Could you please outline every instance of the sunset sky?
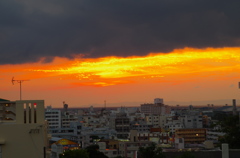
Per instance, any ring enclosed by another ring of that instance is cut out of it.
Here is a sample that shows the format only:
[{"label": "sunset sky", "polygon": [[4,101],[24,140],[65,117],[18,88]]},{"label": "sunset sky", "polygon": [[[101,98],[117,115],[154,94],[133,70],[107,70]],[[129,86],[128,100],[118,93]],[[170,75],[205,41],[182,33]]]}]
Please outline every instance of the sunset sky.
[{"label": "sunset sky", "polygon": [[153,98],[163,98],[166,104],[180,103],[198,105],[200,100],[204,104],[212,104],[214,100],[229,100],[220,103],[223,105],[230,104],[232,99],[240,100],[240,90],[237,85],[240,80],[240,25],[239,21],[240,13],[238,0],[220,1],[209,0],[193,1],[161,0],[157,1],[131,0],[126,1],[122,0],[72,0],[68,1],[60,0],[56,1],[42,0],[33,1],[29,0],[16,1],[2,0],[0,4],[0,98],[11,100],[19,100],[20,96],[19,92],[20,84],[15,81],[13,86],[11,80],[27,80],[22,82],[22,99],[44,99],[46,104],[55,107],[61,107],[64,100],[71,107],[80,107],[93,105],[102,107],[105,99],[108,107],[117,105],[126,106],[139,106],[139,103],[153,102]]}]

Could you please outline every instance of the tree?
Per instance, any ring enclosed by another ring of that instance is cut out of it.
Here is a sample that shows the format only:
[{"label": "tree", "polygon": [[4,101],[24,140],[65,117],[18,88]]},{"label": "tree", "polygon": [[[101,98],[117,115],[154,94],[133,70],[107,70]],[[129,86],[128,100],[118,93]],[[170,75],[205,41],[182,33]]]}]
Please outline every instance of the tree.
[{"label": "tree", "polygon": [[234,149],[239,149],[240,147],[240,127],[239,116],[237,115],[233,116],[229,116],[224,120],[219,122],[220,125],[222,129],[222,132],[226,133],[225,135],[220,138],[219,137],[219,141],[222,143],[226,143],[229,144],[229,148]]},{"label": "tree", "polygon": [[62,154],[60,154],[60,158],[89,158],[89,153],[84,149],[78,149],[76,150],[69,150],[65,152]]},{"label": "tree", "polygon": [[187,151],[188,152],[183,152],[181,155],[176,157],[177,158],[195,158],[194,155]]},{"label": "tree", "polygon": [[86,149],[89,154],[89,158],[109,158],[105,155],[103,155],[105,154],[99,151],[99,146],[97,145],[91,145],[87,147],[86,148]]},{"label": "tree", "polygon": [[149,146],[145,147],[140,147],[138,151],[139,158],[165,158],[165,156],[162,151],[162,148],[158,147],[157,147],[155,143],[153,143]]}]

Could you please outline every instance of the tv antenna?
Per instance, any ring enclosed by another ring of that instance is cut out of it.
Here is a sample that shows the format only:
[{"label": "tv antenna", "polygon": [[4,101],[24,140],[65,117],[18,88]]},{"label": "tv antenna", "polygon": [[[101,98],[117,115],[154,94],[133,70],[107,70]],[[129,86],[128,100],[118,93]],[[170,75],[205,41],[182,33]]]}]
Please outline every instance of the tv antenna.
[{"label": "tv antenna", "polygon": [[15,80],[13,76],[12,78],[12,82],[13,86],[15,81],[16,82],[20,84],[20,100],[22,100],[22,86],[21,86],[24,81],[30,81],[28,80]]}]

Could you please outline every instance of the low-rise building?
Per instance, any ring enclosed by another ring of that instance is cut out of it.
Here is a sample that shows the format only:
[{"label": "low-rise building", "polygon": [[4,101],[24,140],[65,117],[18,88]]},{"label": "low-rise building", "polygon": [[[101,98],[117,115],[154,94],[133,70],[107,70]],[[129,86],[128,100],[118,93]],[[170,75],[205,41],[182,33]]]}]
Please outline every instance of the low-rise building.
[{"label": "low-rise building", "polygon": [[155,133],[138,133],[137,137],[138,139],[138,141],[149,141],[153,142],[157,144],[169,144],[170,142],[170,138],[168,133],[164,132],[157,132]]},{"label": "low-rise building", "polygon": [[59,154],[61,154],[65,152],[67,150],[73,150],[80,149],[80,145],[78,143],[71,141],[67,139],[59,138],[52,138],[52,141],[56,140],[55,141],[52,145],[51,143],[51,158],[59,158]]},{"label": "low-rise building", "polygon": [[175,133],[175,137],[178,138],[184,138],[185,144],[196,144],[203,143],[206,139],[206,129],[200,128],[191,128],[187,129],[176,129]]},{"label": "low-rise building", "polygon": [[[119,141],[109,140],[102,140],[99,142],[96,143],[99,145],[99,151],[102,152],[107,156],[109,157],[107,158],[114,158],[118,156],[119,156],[119,151],[118,153],[119,149],[117,148],[118,142]],[[115,147],[111,147],[110,149],[110,145],[108,145],[112,143],[114,143]]]},{"label": "low-rise building", "polygon": [[150,125],[149,125],[145,123],[146,124],[142,123],[134,123],[136,124],[131,124],[130,129],[133,130],[137,130],[140,134],[142,132],[143,133],[150,132],[150,129],[154,126]]}]

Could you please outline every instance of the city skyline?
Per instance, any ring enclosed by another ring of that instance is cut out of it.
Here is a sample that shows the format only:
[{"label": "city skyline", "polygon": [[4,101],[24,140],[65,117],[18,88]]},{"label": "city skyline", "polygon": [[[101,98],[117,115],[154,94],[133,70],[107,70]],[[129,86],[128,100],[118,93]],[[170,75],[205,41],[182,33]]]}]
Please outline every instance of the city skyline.
[{"label": "city skyline", "polygon": [[108,0],[101,2],[97,0],[65,1],[57,1],[37,0],[33,2],[29,0],[20,1],[0,1],[1,21],[0,27],[0,98],[11,100],[19,100],[19,83],[12,84],[11,80],[29,80],[22,82],[22,99],[44,99],[46,104],[55,107],[60,107],[64,101],[73,107],[96,105],[103,105],[106,99],[108,105],[116,103],[153,102],[153,98],[163,98],[165,103],[176,102],[185,102],[193,105],[197,102],[212,100],[229,100],[229,103],[224,102],[223,104],[230,104],[232,99],[240,100],[240,92],[238,85],[240,78],[240,38],[239,7],[239,2],[234,0],[227,3],[220,0],[216,6],[216,1],[156,1],[152,2],[131,0],[127,1],[116,1]]}]

